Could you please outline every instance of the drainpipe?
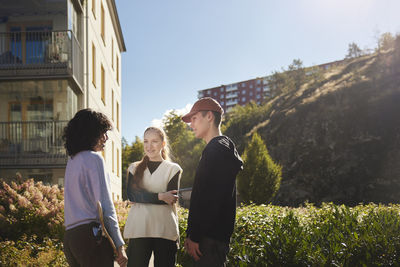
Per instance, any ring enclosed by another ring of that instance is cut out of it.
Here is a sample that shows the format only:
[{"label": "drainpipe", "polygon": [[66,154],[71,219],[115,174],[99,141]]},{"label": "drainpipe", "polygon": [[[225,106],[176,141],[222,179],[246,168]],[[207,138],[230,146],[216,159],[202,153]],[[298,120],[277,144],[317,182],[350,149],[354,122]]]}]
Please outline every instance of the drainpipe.
[{"label": "drainpipe", "polygon": [[88,0],[86,0],[85,3],[85,14],[86,12],[85,21],[86,26],[85,24],[86,29],[85,32],[86,40],[85,38],[86,52],[86,60],[85,64],[86,72],[86,84],[85,88],[86,98],[86,103],[85,108],[88,108],[89,106],[89,68],[88,64],[89,60],[88,52],[89,50],[88,31],[89,18],[88,11]]}]

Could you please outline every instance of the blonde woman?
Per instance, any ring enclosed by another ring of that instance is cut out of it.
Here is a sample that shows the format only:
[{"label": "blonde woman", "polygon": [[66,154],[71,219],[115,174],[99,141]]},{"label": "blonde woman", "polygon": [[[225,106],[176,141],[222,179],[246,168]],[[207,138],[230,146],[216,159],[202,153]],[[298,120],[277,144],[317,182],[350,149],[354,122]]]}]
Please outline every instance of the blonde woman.
[{"label": "blonde woman", "polygon": [[151,255],[154,252],[154,266],[175,266],[177,247],[177,242],[179,238],[179,232],[176,208],[177,194],[182,170],[179,165],[170,161],[169,156],[168,144],[166,135],[162,129],[155,127],[148,127],[144,133],[144,149],[145,155],[142,160],[131,164],[128,169],[128,176],[127,192],[128,198],[133,204],[130,210],[124,231],[124,237],[129,239],[129,243],[127,252],[128,256],[128,266],[141,267],[148,266]]}]

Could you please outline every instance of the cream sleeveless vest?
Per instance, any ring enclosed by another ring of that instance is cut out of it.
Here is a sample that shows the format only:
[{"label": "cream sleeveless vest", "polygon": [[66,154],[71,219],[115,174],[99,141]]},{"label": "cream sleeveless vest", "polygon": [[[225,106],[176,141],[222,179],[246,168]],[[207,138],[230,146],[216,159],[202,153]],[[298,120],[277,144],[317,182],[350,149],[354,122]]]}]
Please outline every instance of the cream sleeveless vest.
[{"label": "cream sleeveless vest", "polygon": [[[179,238],[179,232],[178,219],[175,205],[163,205],[144,203],[134,203],[130,209],[124,230],[124,238],[138,238],[145,237],[162,238],[175,241]],[[163,160],[156,170],[151,174],[148,168],[144,171],[141,187],[142,188],[149,192],[155,193],[166,192],[168,183],[178,171],[183,171],[178,164]],[[128,171],[134,173],[137,162],[130,164]]]}]

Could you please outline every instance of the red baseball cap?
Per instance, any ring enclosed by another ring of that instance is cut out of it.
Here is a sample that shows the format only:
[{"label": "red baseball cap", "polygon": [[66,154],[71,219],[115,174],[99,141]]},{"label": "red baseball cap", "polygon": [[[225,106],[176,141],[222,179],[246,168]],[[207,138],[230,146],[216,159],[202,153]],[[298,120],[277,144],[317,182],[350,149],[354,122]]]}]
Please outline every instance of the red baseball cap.
[{"label": "red baseball cap", "polygon": [[214,99],[210,97],[204,97],[195,102],[189,113],[183,116],[182,119],[184,122],[188,123],[191,121],[191,117],[195,114],[200,111],[214,111],[220,113],[221,115],[224,113],[223,109],[219,103]]}]

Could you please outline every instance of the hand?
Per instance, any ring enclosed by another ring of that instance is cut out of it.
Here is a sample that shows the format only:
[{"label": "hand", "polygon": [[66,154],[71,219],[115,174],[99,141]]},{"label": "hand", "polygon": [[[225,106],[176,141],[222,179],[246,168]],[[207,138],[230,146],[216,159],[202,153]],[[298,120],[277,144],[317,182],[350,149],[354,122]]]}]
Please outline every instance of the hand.
[{"label": "hand", "polygon": [[162,193],[158,193],[158,199],[163,201],[170,205],[171,205],[177,202],[178,198],[178,196],[176,194],[179,192],[176,190],[172,190],[167,192]]},{"label": "hand", "polygon": [[118,252],[116,260],[117,260],[118,264],[122,267],[126,267],[127,265],[128,259],[126,255],[125,250],[123,246],[121,246],[118,248]]},{"label": "hand", "polygon": [[192,256],[196,262],[197,261],[198,261],[202,255],[202,254],[199,248],[199,243],[197,243],[193,241],[188,237],[185,241],[185,248],[188,254]]}]

